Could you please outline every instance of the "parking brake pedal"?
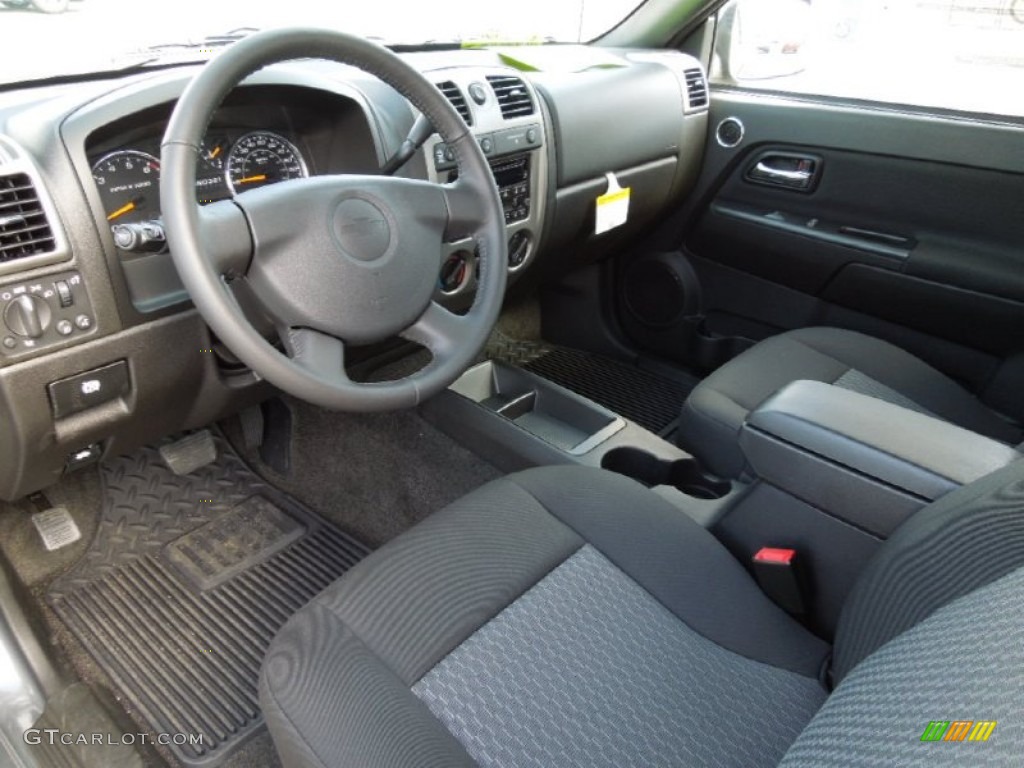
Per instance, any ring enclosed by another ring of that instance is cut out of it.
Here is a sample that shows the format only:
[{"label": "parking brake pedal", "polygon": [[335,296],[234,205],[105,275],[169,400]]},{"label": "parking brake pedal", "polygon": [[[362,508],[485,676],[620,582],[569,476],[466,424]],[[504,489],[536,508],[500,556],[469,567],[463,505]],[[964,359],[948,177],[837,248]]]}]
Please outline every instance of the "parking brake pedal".
[{"label": "parking brake pedal", "polygon": [[31,514],[30,518],[39,535],[46,550],[50,552],[63,548],[81,539],[81,533],[74,519],[67,508],[63,506],[53,506],[45,494],[38,492],[30,495],[27,500]]},{"label": "parking brake pedal", "polygon": [[178,440],[160,447],[159,452],[161,457],[175,475],[187,475],[217,460],[217,449],[211,433],[207,430],[201,430]]}]

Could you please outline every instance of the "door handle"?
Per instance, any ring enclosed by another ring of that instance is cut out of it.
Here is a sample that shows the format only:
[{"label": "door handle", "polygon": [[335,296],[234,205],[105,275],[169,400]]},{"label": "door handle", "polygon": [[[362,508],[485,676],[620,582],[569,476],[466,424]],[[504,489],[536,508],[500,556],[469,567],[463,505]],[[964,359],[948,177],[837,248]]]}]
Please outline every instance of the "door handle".
[{"label": "door handle", "polygon": [[747,180],[754,183],[786,188],[796,191],[809,192],[815,186],[823,164],[821,158],[817,156],[782,152],[773,152],[760,155],[744,176]]},{"label": "door handle", "polygon": [[791,170],[779,168],[775,168],[768,165],[766,161],[762,160],[755,165],[754,172],[758,177],[767,180],[772,180],[782,184],[795,183],[806,184],[811,178],[813,173],[809,170]]}]

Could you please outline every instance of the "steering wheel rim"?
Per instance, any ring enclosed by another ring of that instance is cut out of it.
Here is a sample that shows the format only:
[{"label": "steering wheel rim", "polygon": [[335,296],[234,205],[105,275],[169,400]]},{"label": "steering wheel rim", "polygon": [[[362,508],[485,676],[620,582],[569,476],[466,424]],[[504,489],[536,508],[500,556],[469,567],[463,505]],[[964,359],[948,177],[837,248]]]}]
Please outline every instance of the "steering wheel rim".
[{"label": "steering wheel rim", "polygon": [[[476,359],[500,313],[507,277],[507,248],[501,201],[484,154],[459,114],[429,80],[386,48],[364,39],[337,31],[299,28],[261,32],[234,43],[199,71],[177,102],[162,141],[160,190],[165,228],[175,266],[198,311],[223,343],[258,375],[293,396],[336,410],[375,411],[412,407],[448,386]],[[213,114],[229,92],[251,74],[268,65],[301,58],[322,58],[354,66],[387,82],[422,112],[455,153],[459,179],[449,185],[386,177],[320,176],[271,184],[201,208],[196,201],[195,186],[199,146]],[[354,383],[344,371],[345,343],[371,343],[397,334],[426,346],[434,360],[419,372],[394,382]],[[441,243],[472,236],[479,254],[479,283],[473,305],[465,315],[456,315],[432,300],[444,249]],[[278,327],[286,354],[267,341],[246,319],[227,284],[233,278],[245,278]],[[325,273],[315,276],[299,268],[303,263]],[[422,286],[423,276],[432,271],[428,287]]]}]

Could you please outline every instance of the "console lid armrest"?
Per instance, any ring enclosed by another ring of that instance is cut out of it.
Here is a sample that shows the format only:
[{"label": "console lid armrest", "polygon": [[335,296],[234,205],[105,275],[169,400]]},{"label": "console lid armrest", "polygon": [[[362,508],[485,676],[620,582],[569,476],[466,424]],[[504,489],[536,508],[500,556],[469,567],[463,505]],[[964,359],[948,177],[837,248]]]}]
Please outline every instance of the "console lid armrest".
[{"label": "console lid armrest", "polygon": [[[825,510],[882,535],[890,533],[914,507],[936,499],[1021,457],[1012,447],[935,418],[878,399],[820,382],[800,381],[789,384],[748,415],[739,440],[748,461],[759,477]],[[850,520],[850,513],[876,518],[870,507],[891,497],[891,513],[877,520]]]}]

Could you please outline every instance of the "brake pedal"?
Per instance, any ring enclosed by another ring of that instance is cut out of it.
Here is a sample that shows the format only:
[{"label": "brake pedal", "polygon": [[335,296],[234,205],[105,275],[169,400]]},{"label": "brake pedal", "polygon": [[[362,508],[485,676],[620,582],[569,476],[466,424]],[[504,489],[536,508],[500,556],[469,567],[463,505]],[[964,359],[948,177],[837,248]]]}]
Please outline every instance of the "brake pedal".
[{"label": "brake pedal", "polygon": [[203,467],[217,460],[217,449],[212,435],[209,430],[202,430],[160,447],[159,452],[161,457],[174,474],[181,476],[190,474]]}]

